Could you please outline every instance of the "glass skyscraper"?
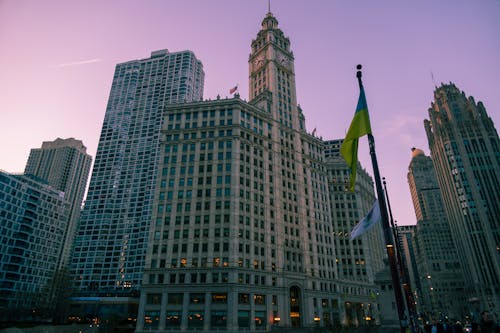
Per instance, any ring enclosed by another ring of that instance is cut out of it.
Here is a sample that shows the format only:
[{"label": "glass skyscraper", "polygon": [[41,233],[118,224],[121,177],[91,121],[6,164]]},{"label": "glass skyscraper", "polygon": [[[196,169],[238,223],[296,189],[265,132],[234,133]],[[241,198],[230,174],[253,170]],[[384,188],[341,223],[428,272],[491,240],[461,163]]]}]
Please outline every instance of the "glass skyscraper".
[{"label": "glass skyscraper", "polygon": [[52,292],[62,256],[67,230],[69,211],[70,206],[63,192],[56,189],[45,182],[26,175],[13,175],[0,171],[0,310],[0,319],[4,321],[25,319],[33,317],[33,309],[44,310],[51,307],[54,300]]},{"label": "glass skyscraper", "polygon": [[87,295],[132,294],[136,292],[141,283],[145,259],[151,214],[152,202],[156,181],[160,133],[165,115],[165,104],[182,103],[201,100],[203,96],[204,73],[202,64],[191,51],[176,52],[171,53],[167,50],[152,52],[149,58],[121,63],[116,66],[87,197],[75,239],[71,267],[77,293],[83,296]]}]

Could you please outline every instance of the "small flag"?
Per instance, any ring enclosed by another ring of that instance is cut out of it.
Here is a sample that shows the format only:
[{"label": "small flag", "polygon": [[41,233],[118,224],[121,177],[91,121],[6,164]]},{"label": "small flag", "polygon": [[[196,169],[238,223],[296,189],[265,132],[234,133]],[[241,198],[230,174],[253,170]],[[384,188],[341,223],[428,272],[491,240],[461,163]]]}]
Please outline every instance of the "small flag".
[{"label": "small flag", "polygon": [[381,218],[380,208],[378,200],[376,200],[373,206],[368,214],[355,226],[351,232],[351,236],[350,239],[352,240],[360,236],[370,229],[374,224],[378,222]]},{"label": "small flag", "polygon": [[230,89],[229,92],[231,94],[235,93],[237,91],[238,87],[238,85],[236,85],[236,86]]},{"label": "small flag", "polygon": [[367,134],[371,133],[371,129],[368,111],[364,89],[361,88],[360,94],[356,111],[346,136],[341,146],[340,151],[351,171],[350,178],[349,190],[354,191],[355,180],[356,178],[358,142],[359,138]]}]

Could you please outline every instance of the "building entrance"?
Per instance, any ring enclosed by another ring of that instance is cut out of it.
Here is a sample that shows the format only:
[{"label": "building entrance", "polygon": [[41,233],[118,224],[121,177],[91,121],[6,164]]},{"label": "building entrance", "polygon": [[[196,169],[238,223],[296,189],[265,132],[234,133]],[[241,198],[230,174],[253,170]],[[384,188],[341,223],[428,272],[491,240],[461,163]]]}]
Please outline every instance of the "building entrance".
[{"label": "building entrance", "polygon": [[301,327],[301,312],[300,305],[301,301],[300,288],[296,286],[292,286],[290,289],[290,308],[291,326],[294,327]]}]

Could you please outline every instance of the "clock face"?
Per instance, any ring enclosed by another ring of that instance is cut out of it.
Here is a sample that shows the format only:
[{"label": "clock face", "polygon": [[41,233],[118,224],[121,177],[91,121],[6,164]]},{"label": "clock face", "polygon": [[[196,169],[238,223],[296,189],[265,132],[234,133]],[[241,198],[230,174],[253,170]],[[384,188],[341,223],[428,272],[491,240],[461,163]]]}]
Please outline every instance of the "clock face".
[{"label": "clock face", "polygon": [[264,56],[261,55],[254,59],[253,63],[254,67],[254,69],[257,69],[263,66],[264,64]]},{"label": "clock face", "polygon": [[279,60],[279,64],[283,66],[288,69],[290,69],[291,65],[290,61],[287,57],[283,56],[280,56]]}]

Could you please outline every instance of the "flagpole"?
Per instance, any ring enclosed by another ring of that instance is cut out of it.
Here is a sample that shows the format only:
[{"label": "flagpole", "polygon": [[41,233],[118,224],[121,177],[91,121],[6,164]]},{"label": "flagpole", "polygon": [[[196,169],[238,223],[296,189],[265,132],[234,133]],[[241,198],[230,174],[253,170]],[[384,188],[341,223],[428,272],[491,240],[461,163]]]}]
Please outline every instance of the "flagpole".
[{"label": "flagpole", "polygon": [[382,178],[383,187],[387,201],[387,205],[389,213],[390,220],[390,224],[393,231],[394,238],[396,247],[397,259],[399,263],[399,271],[402,283],[405,298],[406,302],[406,308],[408,311],[412,332],[417,332],[417,325],[416,320],[417,318],[414,300],[412,295],[408,269],[407,264],[402,255],[402,249],[401,240],[399,236],[399,231],[396,222],[393,218],[386,181],[385,177]]},{"label": "flagpole", "polygon": [[[381,220],[383,228],[385,243],[389,262],[393,288],[395,295],[396,305],[397,307],[401,333],[405,333],[405,328],[403,324],[404,318],[404,304],[397,267],[397,262],[388,215],[384,193],[382,186],[375,149],[375,142],[372,134],[368,132],[368,139],[370,152],[376,187],[376,189],[381,215]],[[360,91],[364,92],[364,88],[362,82],[362,65],[357,65],[357,76]]]}]

